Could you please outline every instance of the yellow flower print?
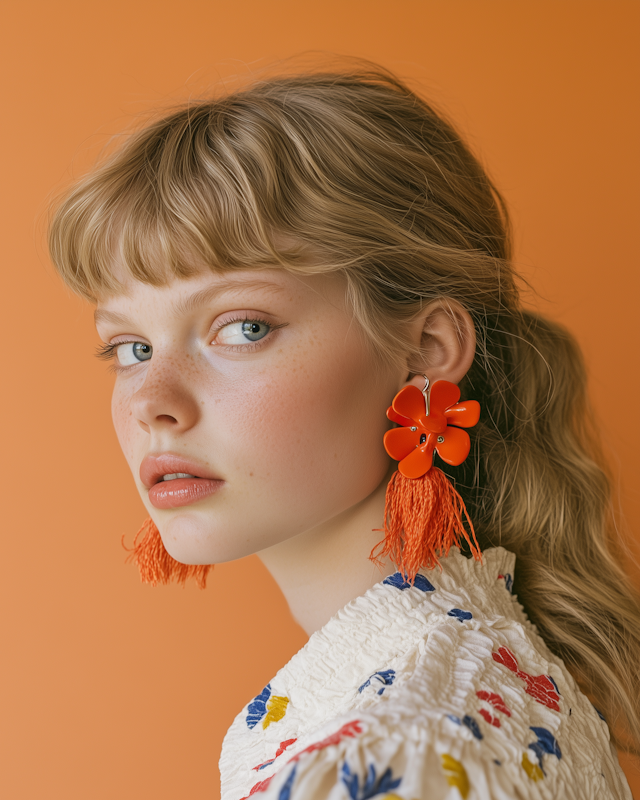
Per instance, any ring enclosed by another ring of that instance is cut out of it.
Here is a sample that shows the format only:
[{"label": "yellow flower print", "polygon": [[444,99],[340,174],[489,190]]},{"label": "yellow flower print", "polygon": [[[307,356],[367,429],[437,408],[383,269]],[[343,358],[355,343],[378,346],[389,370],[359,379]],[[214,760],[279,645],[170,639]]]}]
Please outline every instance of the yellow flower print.
[{"label": "yellow flower print", "polygon": [[448,754],[441,754],[442,763],[442,767],[445,773],[449,785],[456,787],[464,800],[467,798],[470,787],[468,777],[466,771],[461,763]]},{"label": "yellow flower print", "polygon": [[267,713],[263,721],[263,729],[265,729],[273,722],[277,722],[285,716],[287,706],[290,698],[282,696],[271,696],[267,704]]},{"label": "yellow flower print", "polygon": [[522,759],[522,765],[529,778],[535,782],[536,782],[544,777],[541,767],[537,764],[535,764],[530,761],[526,752],[524,752]]}]

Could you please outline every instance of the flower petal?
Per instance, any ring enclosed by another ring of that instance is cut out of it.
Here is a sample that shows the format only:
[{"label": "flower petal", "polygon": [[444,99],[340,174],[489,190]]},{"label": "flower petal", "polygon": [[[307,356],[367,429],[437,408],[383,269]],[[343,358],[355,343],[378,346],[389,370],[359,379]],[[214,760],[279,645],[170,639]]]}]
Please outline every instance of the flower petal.
[{"label": "flower petal", "polygon": [[425,444],[420,447],[415,448],[410,454],[399,463],[398,468],[399,472],[404,476],[408,478],[418,478],[425,474],[433,465],[433,454],[435,437],[430,435]]},{"label": "flower petal", "polygon": [[393,410],[402,416],[416,421],[425,415],[425,401],[422,393],[415,385],[409,385],[401,390],[395,397],[392,404]]},{"label": "flower petal", "polygon": [[454,425],[466,428],[475,426],[479,420],[480,412],[480,405],[477,401],[471,400],[456,404],[445,411],[446,420],[449,425]]},{"label": "flower petal", "polygon": [[407,427],[402,427],[389,430],[384,434],[383,443],[386,451],[395,461],[400,461],[406,457],[419,444],[420,436],[420,431],[412,431]]},{"label": "flower petal", "polygon": [[470,438],[467,432],[459,428],[453,427],[448,427],[443,435],[444,442],[436,444],[435,449],[442,460],[451,465],[459,465],[465,460],[469,453],[470,447]]},{"label": "flower petal", "polygon": [[448,408],[458,402],[460,398],[460,388],[455,384],[444,380],[440,380],[435,382],[431,388],[430,395],[430,412],[432,410],[443,412]]},{"label": "flower petal", "polygon": [[447,421],[445,414],[435,409],[430,409],[431,414],[422,418],[420,422],[426,430],[436,434],[444,433],[447,426]]},{"label": "flower petal", "polygon": [[400,425],[407,427],[416,424],[413,420],[409,418],[397,413],[392,406],[387,409],[386,415],[388,419]]}]

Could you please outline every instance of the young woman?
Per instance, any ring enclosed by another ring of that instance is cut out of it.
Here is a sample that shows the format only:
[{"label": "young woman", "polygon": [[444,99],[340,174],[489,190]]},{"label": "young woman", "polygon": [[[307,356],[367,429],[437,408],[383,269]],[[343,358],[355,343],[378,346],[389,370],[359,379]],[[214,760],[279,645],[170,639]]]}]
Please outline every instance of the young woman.
[{"label": "young woman", "polygon": [[76,186],[58,206],[51,229],[51,253],[60,274],[74,290],[97,305],[96,324],[117,375],[112,406],[116,431],[149,516],[134,553],[147,581],[194,576],[203,585],[209,565],[257,553],[280,586],[310,641],[240,713],[226,736],[220,763],[223,800],[364,798],[630,798],[613,743],[632,747],[640,732],[638,705],[640,611],[638,601],[616,560],[609,510],[609,484],[590,425],[583,366],[576,344],[561,327],[522,308],[510,257],[509,225],[503,199],[457,133],[435,110],[387,72],[365,65],[362,69],[273,78],[212,101],[192,104],[146,126]]}]

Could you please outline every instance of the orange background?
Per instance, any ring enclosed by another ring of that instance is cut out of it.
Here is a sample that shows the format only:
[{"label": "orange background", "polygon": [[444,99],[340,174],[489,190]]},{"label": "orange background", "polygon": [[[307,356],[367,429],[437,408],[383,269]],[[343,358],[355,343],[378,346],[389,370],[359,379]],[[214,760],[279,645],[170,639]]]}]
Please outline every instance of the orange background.
[{"label": "orange background", "polygon": [[216,568],[209,590],[141,587],[134,567],[124,566],[120,535],[133,535],[144,515],[111,427],[109,405],[111,378],[92,354],[96,341],[89,307],[69,295],[54,276],[41,242],[48,196],[86,169],[110,136],[129,124],[133,114],[201,93],[216,80],[310,48],[371,57],[416,82],[451,114],[486,161],[514,211],[518,263],[542,296],[536,305],[569,326],[585,349],[595,404],[612,458],[630,542],[638,541],[640,516],[637,448],[639,420],[637,215],[638,209],[638,2],[574,0],[425,0],[386,2],[375,0],[262,0],[112,0],[108,3],[15,0],[5,6],[2,19],[3,137],[2,282],[2,490],[0,796],[9,800],[126,800],[218,797],[218,758],[223,734],[237,712],[305,641],[271,578],[254,557]]}]

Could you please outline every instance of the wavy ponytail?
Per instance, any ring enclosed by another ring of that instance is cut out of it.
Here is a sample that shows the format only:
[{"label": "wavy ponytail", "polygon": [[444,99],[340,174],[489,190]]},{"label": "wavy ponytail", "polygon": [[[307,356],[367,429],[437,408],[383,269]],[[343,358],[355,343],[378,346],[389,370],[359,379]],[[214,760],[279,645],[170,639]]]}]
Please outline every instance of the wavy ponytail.
[{"label": "wavy ponytail", "polygon": [[92,300],[119,289],[112,267],[116,248],[124,268],[136,279],[156,285],[194,273],[197,260],[219,270],[278,265],[293,272],[341,272],[346,278],[354,315],[383,359],[407,355],[406,325],[426,301],[454,297],[476,321],[478,355],[461,389],[483,405],[482,421],[473,434],[473,456],[460,468],[445,467],[464,497],[482,546],[501,545],[517,554],[516,593],[550,649],[562,659],[607,718],[616,741],[640,740],[640,603],[618,562],[620,545],[612,524],[609,482],[591,425],[582,360],[574,340],[560,326],[522,309],[510,256],[508,218],[503,201],[482,167],[447,121],[398,79],[372,64],[263,80],[237,92],[181,108],[134,133],[117,152],[82,181],[59,204],[50,229],[50,250],[60,274],[76,292]]},{"label": "wavy ponytail", "polygon": [[518,555],[513,589],[550,649],[563,661],[610,724],[618,745],[637,753],[633,740],[638,741],[638,684],[640,677],[640,618],[637,596],[619,562],[623,549],[614,527],[608,476],[599,447],[586,392],[586,375],[580,350],[571,335],[559,325],[529,312],[523,311],[487,321],[491,327],[485,342],[486,351],[477,359],[465,380],[465,392],[481,401],[485,412],[474,433],[473,457],[461,468],[442,467],[453,477],[470,510],[482,546],[500,544]]}]

